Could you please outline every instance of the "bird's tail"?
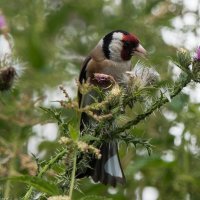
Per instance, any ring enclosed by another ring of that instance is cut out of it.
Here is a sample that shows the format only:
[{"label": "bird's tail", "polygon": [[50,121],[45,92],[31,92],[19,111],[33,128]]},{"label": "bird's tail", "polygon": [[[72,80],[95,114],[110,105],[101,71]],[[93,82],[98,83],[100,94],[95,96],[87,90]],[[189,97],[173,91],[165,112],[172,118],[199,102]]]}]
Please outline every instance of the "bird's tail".
[{"label": "bird's tail", "polygon": [[124,184],[125,182],[125,178],[121,165],[119,158],[118,149],[117,143],[114,141],[109,141],[111,142],[106,142],[102,144],[100,148],[101,154],[101,159],[97,160],[97,158],[93,164],[93,168],[91,172],[91,176],[94,181],[97,182],[99,181],[100,182],[106,185],[108,184],[113,186],[114,188],[118,182],[119,183]]},{"label": "bird's tail", "polygon": [[123,184],[126,182],[119,158],[117,143],[114,141],[109,141],[111,142],[106,142],[102,144],[100,148],[101,154],[101,158],[97,159],[94,157],[91,158],[89,163],[89,167],[87,168],[85,172],[79,172],[76,177],[81,178],[91,176],[94,182],[100,182],[106,185],[111,185],[114,187],[119,183]]}]

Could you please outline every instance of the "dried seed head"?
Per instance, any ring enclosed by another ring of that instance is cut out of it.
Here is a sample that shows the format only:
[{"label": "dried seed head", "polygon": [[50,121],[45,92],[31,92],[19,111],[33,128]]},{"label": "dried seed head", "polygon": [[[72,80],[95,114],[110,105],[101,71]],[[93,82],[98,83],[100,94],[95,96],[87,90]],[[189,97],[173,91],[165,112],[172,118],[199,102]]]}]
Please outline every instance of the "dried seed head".
[{"label": "dried seed head", "polygon": [[100,150],[91,145],[89,145],[89,149],[91,153],[92,151],[93,155],[94,153],[97,159],[101,159],[102,155],[101,156]]},{"label": "dried seed head", "polygon": [[21,154],[20,157],[20,167],[23,171],[24,169],[27,170],[30,175],[35,176],[37,172],[37,166],[35,162],[33,161],[31,156],[25,154]]},{"label": "dried seed head", "polygon": [[69,94],[68,94],[66,89],[62,86],[59,86],[59,88],[63,93],[64,94],[66,99],[70,99]]},{"label": "dried seed head", "polygon": [[117,85],[115,86],[114,86],[110,92],[110,94],[114,96],[118,96],[121,92],[119,86]]},{"label": "dried seed head", "polygon": [[47,199],[49,200],[70,200],[72,199],[68,196],[64,196],[58,195],[60,196],[52,196]]},{"label": "dried seed head", "polygon": [[69,138],[65,137],[61,137],[59,141],[57,141],[61,144],[70,144],[74,142]]},{"label": "dried seed head", "polygon": [[183,48],[181,48],[180,47],[179,52],[183,54],[187,53],[187,50]]},{"label": "dried seed head", "polygon": [[89,146],[87,143],[80,141],[79,142],[78,140],[77,145],[81,152],[88,152]]},{"label": "dried seed head", "polygon": [[134,89],[137,88],[142,88],[151,85],[155,84],[158,80],[159,82],[159,76],[158,72],[154,69],[152,68],[146,67],[142,64],[138,62],[132,71],[125,72],[127,73],[124,76],[124,81],[128,86],[129,87]]}]

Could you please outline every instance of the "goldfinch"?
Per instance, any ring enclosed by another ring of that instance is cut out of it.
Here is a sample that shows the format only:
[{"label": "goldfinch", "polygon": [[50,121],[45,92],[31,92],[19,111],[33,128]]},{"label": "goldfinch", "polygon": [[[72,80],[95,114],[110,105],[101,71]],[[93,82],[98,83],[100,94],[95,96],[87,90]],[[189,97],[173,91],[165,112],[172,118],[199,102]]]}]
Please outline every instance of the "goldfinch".
[{"label": "goldfinch", "polygon": [[[80,72],[79,79],[80,84],[87,82],[93,84],[94,75],[97,73],[109,75],[113,77],[116,82],[120,85],[123,81],[123,75],[131,69],[131,60],[132,56],[137,55],[144,57],[146,54],[146,50],[142,46],[138,38],[134,35],[122,30],[116,30],[109,33],[102,38],[84,61]],[[101,153],[101,158],[97,159],[92,157],[89,163],[90,167],[83,172],[76,176],[78,177],[91,176],[95,182],[100,182],[106,185],[108,184],[115,187],[117,183],[125,184],[125,177],[121,165],[119,158],[117,142],[113,140],[109,140],[102,143],[99,148]],[[85,95],[82,95],[79,90],[78,95],[79,107],[82,108],[94,102],[94,98],[98,98],[96,92],[91,92]],[[81,115],[80,126],[80,132],[82,132],[85,127],[89,126],[92,120],[84,111]],[[98,87],[102,87],[99,82]]]}]

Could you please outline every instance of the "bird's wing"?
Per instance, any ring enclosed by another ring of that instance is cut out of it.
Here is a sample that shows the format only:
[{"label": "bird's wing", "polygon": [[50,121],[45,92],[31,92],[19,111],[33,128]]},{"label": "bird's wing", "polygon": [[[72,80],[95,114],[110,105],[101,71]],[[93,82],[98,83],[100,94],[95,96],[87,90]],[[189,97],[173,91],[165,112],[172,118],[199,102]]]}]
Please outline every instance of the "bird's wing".
[{"label": "bird's wing", "polygon": [[[84,61],[82,65],[81,70],[79,77],[79,82],[81,85],[84,81],[85,83],[87,79],[86,72],[87,74],[87,66],[89,62],[91,59],[91,58],[89,55]],[[78,99],[79,107],[81,107],[82,95],[78,89]]]}]

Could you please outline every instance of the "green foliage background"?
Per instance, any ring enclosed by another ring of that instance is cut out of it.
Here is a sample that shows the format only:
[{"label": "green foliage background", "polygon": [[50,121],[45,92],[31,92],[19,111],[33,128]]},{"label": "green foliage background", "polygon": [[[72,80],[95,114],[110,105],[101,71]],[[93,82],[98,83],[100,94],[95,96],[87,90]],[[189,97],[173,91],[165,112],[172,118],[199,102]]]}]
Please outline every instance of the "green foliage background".
[{"label": "green foliage background", "polygon": [[[171,69],[169,65],[169,57],[175,57],[176,51],[175,47],[167,45],[163,40],[161,33],[163,27],[174,29],[171,22],[173,18],[178,16],[182,17],[187,10],[183,9],[182,1],[159,0],[139,1],[126,0],[122,1],[106,0],[60,0],[56,1],[50,0],[36,0],[32,1],[22,0],[15,1],[1,0],[0,7],[3,11],[9,24],[10,30],[15,42],[14,55],[25,63],[25,71],[12,91],[0,94],[0,139],[1,157],[0,176],[5,177],[16,175],[26,175],[31,171],[21,166],[20,155],[27,155],[28,140],[38,134],[32,130],[34,125],[52,122],[39,107],[45,105],[45,95],[52,93],[61,83],[74,90],[74,86],[69,85],[77,78],[82,61],[103,35],[115,29],[120,29],[135,33],[140,39],[142,44],[150,53],[148,62],[152,64],[161,75],[161,79],[168,80],[169,83],[173,82]],[[89,179],[81,180],[79,186],[81,191],[74,191],[74,199],[79,199],[85,195],[99,195],[118,200],[129,199],[142,199],[143,189],[148,186],[157,188],[159,195],[158,199],[184,199],[189,198],[193,200],[200,199],[199,189],[200,185],[199,132],[200,128],[199,117],[199,103],[191,103],[189,96],[184,93],[175,98],[172,102],[168,104],[134,128],[133,133],[139,137],[150,138],[153,146],[153,152],[150,158],[143,148],[126,147],[124,143],[120,145],[120,155],[127,179],[127,184],[113,189],[103,185],[91,183]],[[0,197],[5,196],[16,199],[21,197],[27,189],[25,185],[11,181],[3,182],[0,187]],[[45,152],[44,158],[49,158],[56,149],[57,142],[44,140],[39,145],[38,152]],[[177,137],[170,134],[171,130],[178,125],[183,127],[177,144]],[[73,118],[74,123],[77,127],[78,116],[70,112],[62,110],[67,120]],[[196,32],[198,26],[184,26],[182,31]],[[195,17],[199,20],[199,15],[194,10]],[[58,104],[54,109],[60,110]],[[138,60],[134,57],[133,64]],[[169,114],[174,117],[169,119]],[[49,130],[49,135],[53,133]],[[50,106],[55,104],[47,104]]]}]

